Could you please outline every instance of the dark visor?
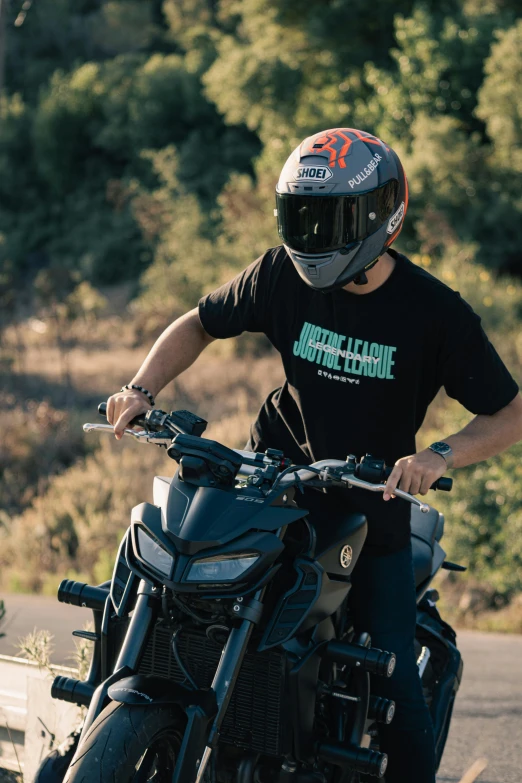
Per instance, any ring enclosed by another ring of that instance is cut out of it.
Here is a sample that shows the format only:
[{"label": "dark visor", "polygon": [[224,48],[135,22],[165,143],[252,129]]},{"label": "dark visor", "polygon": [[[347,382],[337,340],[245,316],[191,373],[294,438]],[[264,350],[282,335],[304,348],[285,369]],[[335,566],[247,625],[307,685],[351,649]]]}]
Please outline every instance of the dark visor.
[{"label": "dark visor", "polygon": [[398,190],[398,180],[392,180],[372,192],[355,196],[309,196],[293,194],[276,194],[276,199],[279,234],[285,244],[294,250],[306,253],[321,253],[337,250],[355,241],[361,241],[380,228],[392,214]]}]

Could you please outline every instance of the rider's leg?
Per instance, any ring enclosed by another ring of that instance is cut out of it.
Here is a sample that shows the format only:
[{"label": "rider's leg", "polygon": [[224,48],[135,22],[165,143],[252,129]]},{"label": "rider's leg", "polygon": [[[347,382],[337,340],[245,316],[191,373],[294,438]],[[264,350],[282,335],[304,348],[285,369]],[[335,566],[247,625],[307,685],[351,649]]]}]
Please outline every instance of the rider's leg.
[{"label": "rider's leg", "polygon": [[390,757],[385,783],[435,783],[435,757],[433,728],[429,711],[424,700],[414,652],[414,643],[416,616],[416,603],[411,546],[390,555],[374,556],[363,553],[358,560],[352,577],[353,585],[350,597],[350,603],[356,630],[370,632],[373,646],[396,653],[397,665],[392,678],[371,677],[371,693],[395,700],[396,713],[391,725],[380,726],[380,746]]}]

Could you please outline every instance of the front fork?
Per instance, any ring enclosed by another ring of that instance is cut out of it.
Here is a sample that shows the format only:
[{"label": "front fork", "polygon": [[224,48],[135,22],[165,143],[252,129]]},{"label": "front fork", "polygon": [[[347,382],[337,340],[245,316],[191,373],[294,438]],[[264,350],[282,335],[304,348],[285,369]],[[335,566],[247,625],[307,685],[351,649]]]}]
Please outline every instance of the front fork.
[{"label": "front fork", "polygon": [[116,682],[131,674],[135,673],[151,632],[158,613],[160,596],[159,590],[147,581],[141,580],[137,593],[137,598],[132,617],[125,638],[112,674],[97,687],[92,696],[80,738],[80,742],[103,709],[107,701],[109,687]]},{"label": "front fork", "polygon": [[[206,768],[212,753],[217,747],[221,725],[226,714],[254,626],[260,620],[262,611],[262,599],[265,588],[261,588],[247,601],[237,600],[233,608],[234,613],[242,619],[241,625],[231,631],[223,651],[210,688],[216,693],[217,712],[210,727],[209,722],[200,707],[194,707],[188,715],[189,720],[171,783],[185,783],[190,780],[201,783]],[[201,714],[196,716],[196,711]]]}]

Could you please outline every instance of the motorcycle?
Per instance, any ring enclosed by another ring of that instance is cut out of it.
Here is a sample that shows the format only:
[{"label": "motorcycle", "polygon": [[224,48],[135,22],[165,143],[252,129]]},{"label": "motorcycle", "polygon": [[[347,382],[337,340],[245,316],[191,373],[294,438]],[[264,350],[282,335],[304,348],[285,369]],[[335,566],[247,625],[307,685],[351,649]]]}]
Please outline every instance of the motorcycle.
[{"label": "motorcycle", "polygon": [[[124,434],[163,447],[179,465],[174,477],[154,477],[154,503],[141,503],[132,510],[130,527],[121,541],[111,581],[95,586],[64,579],[58,590],[58,601],[92,609],[95,631],[74,631],[74,635],[94,641],[90,670],[85,681],[59,676],[54,679],[51,696],[88,708],[81,732],[69,740],[65,754],[54,751],[42,764],[35,783],[279,783],[353,783],[385,775],[387,758],[378,747],[378,724],[392,722],[395,704],[370,692],[370,676],[391,677],[396,661],[394,653],[373,648],[368,633],[355,634],[347,607],[352,575],[365,540],[368,525],[363,514],[349,513],[334,530],[316,528],[296,501],[296,489],[358,488],[382,493],[389,471],[382,460],[371,457],[323,460],[311,465],[292,465],[281,452],[269,448],[264,454],[234,450],[202,436],[207,423],[190,412],[152,410],[133,421]],[[394,494],[410,502],[418,607],[416,642],[419,672],[435,728],[438,762],[442,756],[463,666],[453,630],[441,618],[436,608],[437,594],[429,585],[439,569],[466,570],[446,560],[440,543],[444,526],[444,516],[417,498],[397,488]],[[84,431],[114,431],[109,424],[88,424]],[[453,481],[443,476],[432,488],[449,490]]]}]

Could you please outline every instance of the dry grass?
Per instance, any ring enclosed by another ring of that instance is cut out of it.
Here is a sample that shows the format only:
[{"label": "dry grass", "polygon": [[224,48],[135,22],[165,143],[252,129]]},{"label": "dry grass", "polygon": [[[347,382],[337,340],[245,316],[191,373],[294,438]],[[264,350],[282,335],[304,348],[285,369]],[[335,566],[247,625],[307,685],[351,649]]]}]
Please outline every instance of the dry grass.
[{"label": "dry grass", "polygon": [[[194,411],[214,422],[223,417],[246,411],[255,412],[268,392],[282,383],[284,377],[280,360],[274,351],[261,358],[237,357],[249,343],[251,336],[246,335],[236,340],[217,341],[208,348],[197,362],[158,396],[157,405],[166,409],[191,406]],[[105,399],[133,377],[151,347],[150,339],[142,345],[136,345],[130,324],[120,318],[115,316],[98,321],[94,333],[89,333],[68,353],[68,364],[73,387],[71,397],[73,407],[84,409],[86,404],[94,406],[93,401]],[[24,385],[30,392],[40,390],[40,396],[50,395],[62,384],[61,358],[58,349],[51,344],[47,336],[35,334],[27,324],[20,329],[26,349],[16,377],[4,379],[4,384]],[[13,340],[6,339],[7,350]],[[32,383],[34,378],[38,378],[37,384]]]},{"label": "dry grass", "polygon": [[445,621],[458,630],[472,630],[488,632],[522,634],[522,593],[516,593],[511,597],[500,596],[494,586],[469,574],[456,573],[440,570],[432,585],[440,594],[438,609]]}]

